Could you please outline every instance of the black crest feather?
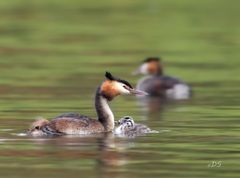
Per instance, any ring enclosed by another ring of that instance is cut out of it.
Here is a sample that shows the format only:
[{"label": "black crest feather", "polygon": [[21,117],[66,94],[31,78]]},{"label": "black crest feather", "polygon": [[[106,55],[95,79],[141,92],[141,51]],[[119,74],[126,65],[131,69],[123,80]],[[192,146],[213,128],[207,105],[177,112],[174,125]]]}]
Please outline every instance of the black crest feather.
[{"label": "black crest feather", "polygon": [[105,75],[106,78],[113,81],[114,80],[122,83],[126,85],[131,88],[134,88],[132,86],[128,81],[117,78],[113,76],[110,72],[106,72]]},{"label": "black crest feather", "polygon": [[161,60],[160,57],[149,57],[147,58],[143,61],[144,63],[147,62],[157,61],[158,62]]},{"label": "black crest feather", "polygon": [[115,80],[111,73],[110,72],[106,72],[105,75],[106,78],[110,80]]}]

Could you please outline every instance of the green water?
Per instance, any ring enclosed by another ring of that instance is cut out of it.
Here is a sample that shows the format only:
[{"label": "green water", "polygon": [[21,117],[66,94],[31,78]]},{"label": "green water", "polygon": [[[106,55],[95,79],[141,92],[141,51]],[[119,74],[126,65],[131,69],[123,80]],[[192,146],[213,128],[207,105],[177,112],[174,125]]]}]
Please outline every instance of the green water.
[{"label": "green water", "polygon": [[[167,177],[171,178],[180,177],[210,177],[240,177],[240,148],[239,141],[240,131],[239,122],[240,114],[239,110],[240,64],[240,43],[239,0],[204,0],[200,1],[186,0],[152,0],[146,1],[142,0],[134,1],[120,0],[82,1],[44,0],[38,1],[22,0],[0,1],[0,177],[7,178],[32,177],[36,178],[105,177],[129,177],[133,178],[146,177],[152,178]],[[117,138],[111,135],[92,137],[63,137],[47,139],[34,139],[18,135],[24,132],[35,117],[40,116],[51,118],[62,113],[71,111],[78,112],[92,117],[96,116],[93,106],[93,97],[96,88],[104,78],[103,74],[107,70],[135,85],[139,77],[132,77],[131,73],[146,56],[163,56],[166,73],[182,78],[193,86],[194,97],[188,101],[158,106],[154,104],[147,106],[154,109],[149,112],[139,104],[133,96],[119,97],[111,103],[116,119],[126,115],[131,115],[137,122],[146,124],[161,133],[131,139]]]}]

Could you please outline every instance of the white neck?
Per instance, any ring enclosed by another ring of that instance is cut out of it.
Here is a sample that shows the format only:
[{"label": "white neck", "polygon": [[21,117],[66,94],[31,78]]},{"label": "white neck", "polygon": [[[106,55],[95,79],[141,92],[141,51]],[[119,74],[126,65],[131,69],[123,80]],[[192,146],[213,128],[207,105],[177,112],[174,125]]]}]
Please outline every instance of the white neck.
[{"label": "white neck", "polygon": [[114,116],[108,104],[108,103],[107,99],[103,96],[101,94],[98,89],[96,95],[95,102],[96,112],[97,110],[98,119],[103,125],[105,127],[106,131],[112,131],[114,128]]}]

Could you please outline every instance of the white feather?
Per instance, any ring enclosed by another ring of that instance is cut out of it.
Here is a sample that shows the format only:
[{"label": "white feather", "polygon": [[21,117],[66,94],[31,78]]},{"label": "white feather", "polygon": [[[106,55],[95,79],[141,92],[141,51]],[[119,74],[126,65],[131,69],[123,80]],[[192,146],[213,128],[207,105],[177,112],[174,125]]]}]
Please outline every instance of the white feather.
[{"label": "white feather", "polygon": [[116,89],[122,94],[128,95],[129,93],[130,95],[130,91],[124,88],[125,84],[124,84],[120,82],[115,82],[114,84]]},{"label": "white feather", "polygon": [[148,74],[148,65],[149,64],[145,63],[141,65],[139,69],[139,72],[142,74]]},{"label": "white feather", "polygon": [[186,99],[190,98],[190,89],[187,85],[183,84],[179,84],[175,85],[172,89],[167,90],[167,96],[170,98],[180,100]]}]

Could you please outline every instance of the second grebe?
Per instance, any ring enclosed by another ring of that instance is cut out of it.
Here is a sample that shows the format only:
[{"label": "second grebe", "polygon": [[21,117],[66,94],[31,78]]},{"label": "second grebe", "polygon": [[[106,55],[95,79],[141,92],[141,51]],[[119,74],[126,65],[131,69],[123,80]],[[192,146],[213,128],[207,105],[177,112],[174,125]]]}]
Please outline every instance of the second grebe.
[{"label": "second grebe", "polygon": [[114,116],[108,104],[109,101],[113,100],[116,96],[126,94],[126,95],[130,94],[139,95],[147,95],[147,93],[139,90],[134,89],[129,82],[120,79],[115,77],[110,73],[106,72],[105,76],[106,80],[99,86],[96,92],[95,101],[95,106],[97,113],[98,119],[93,119],[86,116],[81,115],[77,113],[69,113],[63,114],[50,121],[45,120],[41,119],[33,123],[34,126],[31,133],[29,130],[28,134],[33,136],[36,135],[49,135],[72,134],[89,134],[96,133],[113,131],[114,127]]},{"label": "second grebe", "polygon": [[189,85],[179,79],[175,78],[176,77],[167,76],[163,74],[163,68],[159,58],[157,57],[150,57],[145,60],[144,60],[142,65],[133,73],[136,74],[142,74],[147,75],[149,76],[145,77],[139,81],[136,88],[146,92],[150,94],[149,95],[153,96],[157,96],[166,97],[172,99],[180,100],[183,99],[187,99],[191,97],[191,89]]}]

